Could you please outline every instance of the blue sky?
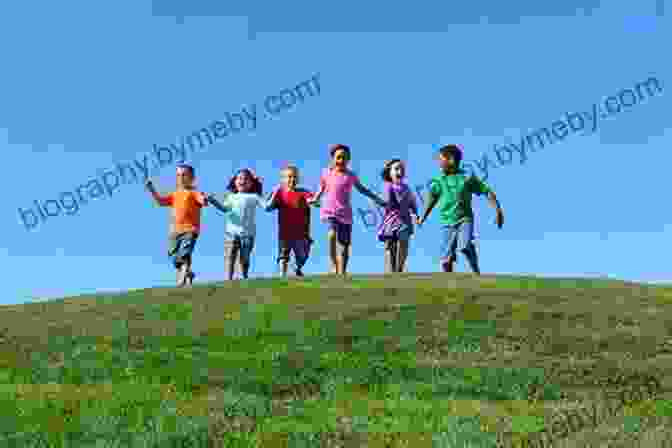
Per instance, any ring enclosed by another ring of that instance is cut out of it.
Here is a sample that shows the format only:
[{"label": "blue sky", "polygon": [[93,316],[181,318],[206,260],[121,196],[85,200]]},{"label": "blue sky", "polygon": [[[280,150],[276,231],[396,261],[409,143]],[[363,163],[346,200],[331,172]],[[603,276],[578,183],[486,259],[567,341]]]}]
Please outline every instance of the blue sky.
[{"label": "blue sky", "polygon": [[[155,206],[140,184],[123,185],[110,196],[89,202],[71,217],[62,213],[27,232],[18,212],[72,190],[119,163],[140,159],[156,145],[167,145],[247,105],[262,110],[264,99],[319,74],[320,93],[272,118],[259,117],[256,129],[228,136],[190,158],[197,170],[199,188],[209,192],[222,192],[235,169],[252,166],[265,178],[266,192],[277,182],[280,163],[291,160],[301,167],[304,187],[315,188],[321,168],[328,164],[327,144],[339,142],[352,146],[354,168],[365,184],[380,189],[379,171],[385,158],[400,157],[408,161],[409,184],[420,185],[438,173],[434,153],[444,143],[463,145],[466,161],[492,159],[486,180],[500,197],[507,221],[500,231],[484,198],[474,200],[482,272],[569,276],[602,276],[648,282],[672,279],[667,248],[672,216],[666,196],[672,137],[668,128],[672,96],[668,91],[672,73],[665,43],[672,41],[668,17],[658,0],[631,2],[570,1],[549,8],[540,2],[508,2],[500,11],[482,1],[452,10],[417,3],[391,8],[383,18],[379,11],[343,1],[339,10],[319,9],[299,1],[268,8],[251,2],[225,10],[200,0],[181,10],[175,2],[135,0],[93,5],[85,1],[12,3],[0,5],[0,38],[4,69],[0,73],[0,150],[6,159],[4,174],[11,192],[3,208],[1,257],[5,272],[1,303],[9,304],[78,294],[173,285],[174,272],[165,253],[169,210]],[[494,146],[508,144],[573,112],[589,112],[595,104],[654,76],[664,90],[598,123],[597,132],[576,133],[528,154],[522,166],[516,153],[509,165],[498,164]],[[204,231],[197,245],[194,267],[201,281],[223,280],[223,217],[212,208],[203,214]],[[383,249],[359,218],[354,224],[351,273],[382,272]],[[275,275],[276,214],[258,212],[258,239],[251,268],[254,276]],[[437,271],[439,228],[436,211],[411,243],[410,271]],[[314,211],[313,233],[317,243],[306,273],[327,271],[326,230]],[[150,173],[162,192],[174,189],[174,170],[171,165]],[[369,200],[354,193],[354,208],[370,208]]]}]

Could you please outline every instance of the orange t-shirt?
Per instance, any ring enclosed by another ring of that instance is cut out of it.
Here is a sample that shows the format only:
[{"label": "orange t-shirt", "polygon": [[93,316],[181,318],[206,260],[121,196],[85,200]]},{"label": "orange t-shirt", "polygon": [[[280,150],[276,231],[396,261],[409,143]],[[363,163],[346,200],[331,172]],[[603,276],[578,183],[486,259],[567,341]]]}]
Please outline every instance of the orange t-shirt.
[{"label": "orange t-shirt", "polygon": [[182,191],[176,191],[159,199],[159,203],[163,206],[171,206],[174,210],[174,221],[171,230],[176,233],[191,232],[200,233],[200,222],[201,208],[207,205],[204,193],[188,190]]}]

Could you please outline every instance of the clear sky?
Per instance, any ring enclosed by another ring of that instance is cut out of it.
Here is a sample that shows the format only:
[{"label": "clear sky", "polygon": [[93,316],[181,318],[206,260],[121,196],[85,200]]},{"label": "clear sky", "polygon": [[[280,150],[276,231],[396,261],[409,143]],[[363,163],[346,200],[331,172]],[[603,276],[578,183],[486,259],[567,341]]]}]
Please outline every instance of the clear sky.
[{"label": "clear sky", "polygon": [[[660,0],[634,2],[566,1],[550,7],[544,2],[467,2],[468,6],[438,7],[427,1],[404,2],[381,9],[347,1],[320,9],[304,1],[267,6],[257,2],[215,8],[215,2],[193,1],[187,10],[170,1],[44,2],[4,2],[0,7],[0,151],[6,159],[3,172],[8,194],[1,211],[3,285],[2,303],[8,304],[78,294],[172,285],[175,273],[166,254],[169,209],[156,207],[140,183],[125,184],[93,201],[89,189],[80,190],[87,202],[69,216],[63,211],[28,230],[33,218],[19,211],[38,213],[34,201],[73,200],[78,189],[122,163],[152,159],[153,145],[168,146],[215,121],[256,106],[257,127],[230,134],[188,156],[197,171],[199,189],[215,193],[223,192],[235,169],[250,166],[265,178],[265,192],[277,183],[279,165],[288,160],[300,165],[304,187],[316,188],[321,168],[328,164],[328,143],[346,143],[353,149],[353,168],[367,186],[381,188],[379,173],[384,160],[395,157],[406,159],[410,185],[422,185],[438,172],[433,155],[443,143],[461,144],[470,167],[498,193],[507,219],[501,231],[494,224],[494,214],[483,197],[474,200],[482,272],[570,276],[603,276],[640,281],[664,281],[672,278],[668,252],[672,218],[667,197],[670,161],[671,68],[667,51],[672,38],[668,15]],[[596,132],[564,130],[566,138],[541,148],[529,142],[523,165],[518,151],[510,153],[500,145],[520,144],[522,138],[573,113],[591,114],[596,103],[605,114],[605,98],[615,95],[610,105],[622,111],[597,120]],[[212,208],[204,210],[203,231],[195,252],[194,268],[200,281],[223,280],[223,216]],[[383,250],[374,231],[355,219],[351,273],[382,272]],[[260,211],[252,276],[276,275],[276,215]],[[412,241],[409,271],[437,271],[439,234],[438,213],[434,213]],[[320,92],[271,117],[264,108],[265,98],[305,82],[319,73]],[[327,271],[326,228],[314,210],[312,231],[317,243],[305,273]],[[150,174],[161,191],[170,192],[176,184],[172,165],[152,168]],[[639,83],[655,77],[661,88],[650,95]],[[354,208],[371,208],[369,200],[354,192]]]}]

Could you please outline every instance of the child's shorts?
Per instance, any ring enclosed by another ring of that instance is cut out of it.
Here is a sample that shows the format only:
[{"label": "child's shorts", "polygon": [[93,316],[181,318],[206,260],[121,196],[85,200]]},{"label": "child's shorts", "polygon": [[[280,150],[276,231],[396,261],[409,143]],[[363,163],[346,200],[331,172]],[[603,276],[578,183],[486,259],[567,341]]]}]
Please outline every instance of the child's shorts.
[{"label": "child's shorts", "polygon": [[186,232],[184,233],[171,234],[169,243],[170,244],[168,255],[172,257],[174,266],[179,269],[183,263],[190,262],[198,238],[198,234],[193,232]]},{"label": "child's shorts", "polygon": [[248,263],[250,259],[252,251],[254,247],[255,239],[253,236],[237,236],[232,239],[225,241],[225,257],[227,260],[227,265],[232,256],[237,254],[241,262]]},{"label": "child's shorts", "polygon": [[304,266],[309,256],[312,240],[305,238],[306,239],[292,240],[279,240],[279,251],[278,262],[283,261],[288,261],[290,256],[290,252],[293,252],[296,266],[300,269]]},{"label": "child's shorts", "polygon": [[338,220],[337,218],[330,217],[326,219],[330,229],[336,233],[338,243],[344,246],[348,246],[351,244],[352,228],[352,224],[346,224]]},{"label": "child's shorts", "polygon": [[455,225],[446,225],[442,226],[441,262],[447,261],[450,258],[456,259],[457,251],[459,251],[463,253],[474,250],[473,239],[473,222],[470,221]]}]

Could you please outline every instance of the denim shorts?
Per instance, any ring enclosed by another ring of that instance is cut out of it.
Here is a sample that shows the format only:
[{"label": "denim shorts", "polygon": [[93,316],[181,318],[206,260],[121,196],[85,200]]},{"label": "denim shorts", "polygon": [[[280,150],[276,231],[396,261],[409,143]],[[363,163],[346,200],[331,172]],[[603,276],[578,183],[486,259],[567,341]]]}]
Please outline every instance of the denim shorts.
[{"label": "denim shorts", "polygon": [[455,225],[443,225],[442,228],[441,259],[442,262],[450,258],[456,259],[458,251],[463,253],[465,252],[474,250],[473,239],[473,222],[468,221]]},{"label": "denim shorts", "polygon": [[193,232],[186,232],[184,233],[172,234],[169,241],[170,245],[168,253],[173,259],[173,263],[176,268],[180,268],[181,265],[186,262],[191,262],[191,258],[198,238],[198,234]]},{"label": "denim shorts", "polygon": [[225,257],[227,261],[237,254],[237,259],[244,263],[249,263],[252,251],[254,247],[255,239],[253,236],[236,236],[225,241]]},{"label": "denim shorts", "polygon": [[305,238],[306,239],[290,240],[279,240],[279,251],[278,262],[283,261],[288,261],[292,251],[294,254],[294,260],[297,268],[300,269],[304,266],[309,256],[312,240]]},{"label": "denim shorts", "polygon": [[352,228],[352,224],[346,224],[338,220],[337,218],[330,217],[326,219],[330,229],[336,233],[338,243],[344,246],[348,246],[351,244]]}]

